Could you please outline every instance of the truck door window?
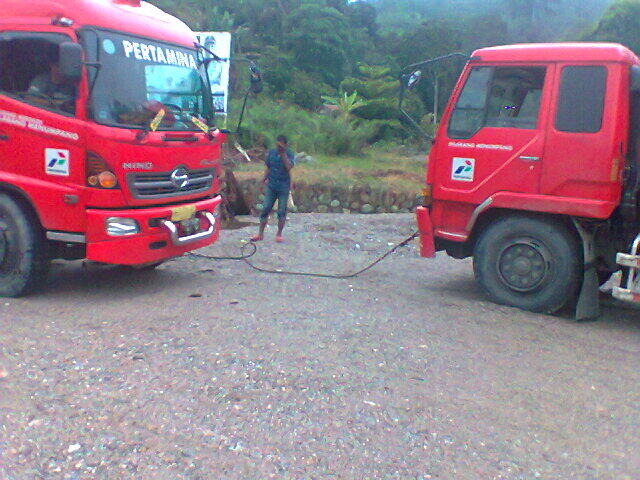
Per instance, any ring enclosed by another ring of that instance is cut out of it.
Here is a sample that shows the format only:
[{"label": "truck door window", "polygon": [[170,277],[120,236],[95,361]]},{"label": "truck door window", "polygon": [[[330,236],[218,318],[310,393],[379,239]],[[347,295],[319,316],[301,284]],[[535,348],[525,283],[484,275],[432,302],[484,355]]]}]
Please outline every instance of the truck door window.
[{"label": "truck door window", "polygon": [[555,122],[555,128],[560,131],[578,133],[596,133],[601,129],[603,116],[607,71],[604,66],[569,66],[562,69],[561,82]]},{"label": "truck door window", "polygon": [[64,83],[60,77],[58,67],[58,58],[59,44],[65,41],[70,41],[69,37],[60,34],[38,33],[7,32],[0,36],[0,92],[41,108],[64,114],[71,115],[75,114],[76,87]]},{"label": "truck door window", "polygon": [[470,138],[483,127],[494,127],[528,129],[536,129],[539,112],[541,95],[546,72],[545,67],[481,67],[473,69],[457,102],[449,124],[448,135],[452,138]]},{"label": "truck door window", "polygon": [[450,121],[448,131],[449,138],[468,138],[472,136],[482,127],[487,100],[487,92],[490,84],[493,68],[489,67],[473,68],[463,89],[457,102]]}]

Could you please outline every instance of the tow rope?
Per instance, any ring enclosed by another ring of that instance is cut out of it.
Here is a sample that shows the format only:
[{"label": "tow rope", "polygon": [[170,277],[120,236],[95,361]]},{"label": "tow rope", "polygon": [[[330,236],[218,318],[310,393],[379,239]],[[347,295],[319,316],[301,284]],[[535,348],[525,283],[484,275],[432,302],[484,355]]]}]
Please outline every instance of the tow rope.
[{"label": "tow rope", "polygon": [[[366,272],[384,260],[399,249],[407,245],[413,240],[419,236],[419,232],[414,233],[379,257],[374,261],[363,268],[353,273],[337,274],[289,271],[277,269],[271,269],[260,267],[251,262],[251,258],[255,256],[258,250],[256,243],[252,242],[244,244],[240,249],[240,256],[227,256],[220,257],[194,253],[186,253],[190,257],[218,261],[242,261],[252,269],[261,273],[280,275],[335,279],[348,279],[356,277]],[[247,252],[248,247],[251,247],[251,251]]]}]

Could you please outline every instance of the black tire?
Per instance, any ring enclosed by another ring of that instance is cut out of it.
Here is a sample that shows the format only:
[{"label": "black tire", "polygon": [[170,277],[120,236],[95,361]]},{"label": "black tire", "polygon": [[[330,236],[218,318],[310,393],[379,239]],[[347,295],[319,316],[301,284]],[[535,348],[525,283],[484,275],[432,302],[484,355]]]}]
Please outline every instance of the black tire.
[{"label": "black tire", "polygon": [[43,231],[38,220],[30,209],[24,207],[9,195],[0,193],[0,296],[7,297],[16,297],[27,294],[41,287],[45,280],[48,273],[50,262],[47,245]]},{"label": "black tire", "polygon": [[556,313],[575,302],[581,283],[583,272],[583,265],[581,251],[577,240],[563,224],[556,220],[522,216],[504,217],[489,226],[481,233],[475,246],[473,263],[476,279],[490,298],[497,303],[541,313]]}]

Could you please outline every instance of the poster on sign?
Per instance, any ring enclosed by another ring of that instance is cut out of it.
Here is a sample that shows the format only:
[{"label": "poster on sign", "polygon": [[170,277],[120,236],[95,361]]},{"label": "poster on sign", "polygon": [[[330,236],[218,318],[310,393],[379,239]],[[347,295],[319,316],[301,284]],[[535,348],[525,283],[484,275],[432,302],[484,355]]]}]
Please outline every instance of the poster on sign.
[{"label": "poster on sign", "polygon": [[[214,106],[218,114],[227,114],[228,109],[230,74],[231,36],[230,32],[196,32],[196,36],[199,43],[225,61],[214,61],[210,63],[208,71],[211,83]],[[208,54],[204,53],[205,57],[212,57]]]}]

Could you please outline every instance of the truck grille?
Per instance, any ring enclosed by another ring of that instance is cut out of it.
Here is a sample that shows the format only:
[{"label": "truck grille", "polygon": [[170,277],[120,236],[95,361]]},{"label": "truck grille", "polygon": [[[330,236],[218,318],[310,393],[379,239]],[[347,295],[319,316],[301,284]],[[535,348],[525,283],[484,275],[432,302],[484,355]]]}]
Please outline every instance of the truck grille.
[{"label": "truck grille", "polygon": [[211,188],[215,175],[215,169],[205,169],[195,170],[177,169],[170,172],[136,173],[127,174],[127,182],[130,190],[134,198],[141,199],[154,199],[195,194],[205,192]]}]

